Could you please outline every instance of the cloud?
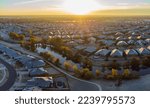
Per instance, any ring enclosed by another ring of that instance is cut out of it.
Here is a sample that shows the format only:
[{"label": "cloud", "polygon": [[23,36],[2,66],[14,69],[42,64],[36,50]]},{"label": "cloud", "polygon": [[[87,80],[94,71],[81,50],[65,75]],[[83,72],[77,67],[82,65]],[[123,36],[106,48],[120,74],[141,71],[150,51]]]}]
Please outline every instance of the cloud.
[{"label": "cloud", "polygon": [[117,5],[122,6],[128,6],[130,4],[128,3],[117,3]]},{"label": "cloud", "polygon": [[16,5],[21,5],[33,3],[42,2],[49,1],[53,1],[51,0],[25,0],[27,1],[23,1],[19,2],[13,4]]}]

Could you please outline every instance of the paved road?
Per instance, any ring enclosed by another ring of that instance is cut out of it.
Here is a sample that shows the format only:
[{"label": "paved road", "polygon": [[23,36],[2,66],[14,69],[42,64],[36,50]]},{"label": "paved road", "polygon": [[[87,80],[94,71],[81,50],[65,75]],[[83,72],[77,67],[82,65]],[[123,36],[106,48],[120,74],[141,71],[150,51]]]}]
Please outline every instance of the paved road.
[{"label": "paved road", "polygon": [[[100,85],[93,82],[92,82],[85,80],[80,79],[71,75],[67,73],[62,69],[58,67],[47,61],[45,61],[55,69],[64,74],[67,76],[70,83],[71,90],[76,91],[102,91],[102,89]],[[44,58],[42,58],[37,54],[30,52],[20,47],[16,47],[15,45],[10,44],[3,41],[1,41],[1,43],[17,51],[21,52],[25,54],[29,54],[29,55],[42,59]]]},{"label": "paved road", "polygon": [[80,79],[71,75],[67,73],[66,72],[66,71],[62,69],[57,67],[54,65],[50,63],[49,63],[51,66],[60,72],[66,75],[67,76],[70,83],[71,90],[76,91],[102,91],[102,90],[101,86],[95,83],[85,80]]},{"label": "paved road", "polygon": [[9,64],[2,59],[0,57],[0,64],[1,62],[4,66],[5,65],[9,72],[9,76],[6,82],[1,86],[0,87],[0,91],[5,91],[10,89],[14,83],[16,79],[17,74],[16,73],[15,69]]}]

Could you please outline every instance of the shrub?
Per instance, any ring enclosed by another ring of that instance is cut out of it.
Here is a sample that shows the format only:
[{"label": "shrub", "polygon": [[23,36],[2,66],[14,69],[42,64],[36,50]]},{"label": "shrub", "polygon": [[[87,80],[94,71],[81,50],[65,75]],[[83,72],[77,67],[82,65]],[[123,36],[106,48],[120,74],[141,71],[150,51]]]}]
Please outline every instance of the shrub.
[{"label": "shrub", "polygon": [[132,70],[139,71],[140,69],[140,60],[139,59],[134,57],[135,58],[132,58],[130,62],[131,68]]},{"label": "shrub", "polygon": [[67,71],[72,68],[72,66],[69,62],[65,61],[64,64],[64,66]]}]

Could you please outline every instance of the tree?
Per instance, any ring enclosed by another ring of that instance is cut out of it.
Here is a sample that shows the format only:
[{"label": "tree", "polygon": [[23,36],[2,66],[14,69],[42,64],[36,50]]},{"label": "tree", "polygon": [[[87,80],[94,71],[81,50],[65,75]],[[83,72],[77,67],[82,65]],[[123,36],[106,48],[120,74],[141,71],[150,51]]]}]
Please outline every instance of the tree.
[{"label": "tree", "polygon": [[42,38],[40,42],[42,44],[42,48],[44,48],[44,50],[47,46],[47,39],[46,38]]},{"label": "tree", "polygon": [[83,67],[85,68],[89,68],[87,69],[92,70],[93,64],[91,60],[87,58],[85,58],[83,62]]},{"label": "tree", "polygon": [[19,36],[19,40],[24,40],[25,39],[25,35],[21,34]]},{"label": "tree", "polygon": [[24,40],[25,36],[26,35],[20,34],[18,34],[14,32],[10,32],[9,35],[10,38],[14,40]]},{"label": "tree", "polygon": [[30,42],[24,42],[20,45],[23,47],[28,50],[30,50],[31,44]]},{"label": "tree", "polygon": [[124,69],[123,76],[128,77],[130,73],[129,70],[130,69]]},{"label": "tree", "polygon": [[87,68],[83,68],[81,72],[81,77],[85,79],[91,79],[93,75],[92,75],[91,71]]},{"label": "tree", "polygon": [[117,76],[118,74],[117,70],[116,69],[112,69],[112,76]]},{"label": "tree", "polygon": [[83,39],[84,43],[87,44],[89,43],[88,37],[86,36],[84,36]]},{"label": "tree", "polygon": [[45,59],[49,61],[52,61],[54,57],[48,52],[41,52],[40,55],[41,56]]},{"label": "tree", "polygon": [[77,65],[74,65],[73,68],[73,70],[75,73],[78,72],[78,69]]},{"label": "tree", "polygon": [[30,30],[27,30],[27,32],[29,35],[30,36],[34,35],[33,34],[33,32],[30,28]]},{"label": "tree", "polygon": [[36,37],[32,36],[31,35],[29,42],[30,40],[31,44],[35,44],[36,42]]},{"label": "tree", "polygon": [[9,35],[10,38],[15,40],[16,39],[20,36],[18,34],[14,32],[10,32]]},{"label": "tree", "polygon": [[36,49],[35,45],[31,45],[30,51],[31,50],[33,53],[34,51],[35,53]]},{"label": "tree", "polygon": [[55,38],[49,38],[48,42],[49,40],[49,44],[50,44],[56,47],[59,47],[64,45],[64,43],[62,39],[58,37],[53,37]]},{"label": "tree", "polygon": [[68,71],[70,68],[71,70],[71,64],[69,62],[65,61],[64,64],[65,69]]},{"label": "tree", "polygon": [[62,54],[62,55],[66,56],[68,59],[72,59],[73,55],[73,54],[72,50],[68,47],[66,46],[62,46],[61,48],[60,46],[60,50]]},{"label": "tree", "polygon": [[124,62],[123,65],[124,70],[125,69],[129,69],[130,67],[130,63],[128,62]]},{"label": "tree", "polygon": [[81,77],[82,75],[80,74],[82,74],[81,70],[78,69],[77,65],[74,65],[73,68],[73,70],[77,76]]},{"label": "tree", "polygon": [[101,73],[100,70],[96,70],[96,77],[99,77]]},{"label": "tree", "polygon": [[92,74],[90,70],[89,72],[87,72],[85,73],[83,78],[88,80],[92,78],[93,75]]},{"label": "tree", "polygon": [[53,59],[53,63],[57,65],[58,67],[59,63],[59,59],[54,57]]},{"label": "tree", "polygon": [[132,58],[130,62],[131,68],[132,70],[139,71],[140,69],[139,65],[140,67],[140,60],[139,59],[134,57],[135,58]]},{"label": "tree", "polygon": [[113,60],[112,64],[111,62],[109,67],[111,67],[111,69],[118,69],[120,67],[119,63],[115,60]]},{"label": "tree", "polygon": [[77,54],[74,54],[73,61],[77,63],[80,63],[82,59],[82,57],[79,53],[75,53]]},{"label": "tree", "polygon": [[150,56],[148,56],[144,57],[144,59],[142,61],[142,65],[146,67],[150,67]]}]

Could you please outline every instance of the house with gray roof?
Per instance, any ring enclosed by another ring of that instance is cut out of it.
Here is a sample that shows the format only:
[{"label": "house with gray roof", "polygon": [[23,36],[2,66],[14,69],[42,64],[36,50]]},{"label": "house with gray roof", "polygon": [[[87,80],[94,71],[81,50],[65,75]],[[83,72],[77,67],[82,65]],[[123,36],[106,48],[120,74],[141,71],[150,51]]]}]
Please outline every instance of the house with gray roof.
[{"label": "house with gray roof", "polygon": [[0,44],[0,51],[9,57],[13,59],[14,59],[14,58],[19,56],[19,52],[18,54],[17,52],[13,50],[8,48],[8,47],[5,46]]},{"label": "house with gray roof", "polygon": [[148,49],[141,47],[143,48],[138,48],[137,50],[140,55],[150,55],[150,51]]},{"label": "house with gray roof", "polygon": [[117,44],[117,46],[127,46],[128,44],[124,41],[119,41]]},{"label": "house with gray roof", "polygon": [[52,77],[33,77],[32,79],[27,81],[27,87],[32,87],[35,86],[33,87],[37,86],[35,87],[46,88],[51,88],[53,84],[53,80]]},{"label": "house with gray roof", "polygon": [[92,52],[96,51],[96,47],[94,46],[88,46],[83,50],[88,53],[92,53]]},{"label": "house with gray roof", "polygon": [[34,59],[32,60],[31,60],[25,63],[25,65],[28,69],[41,67],[45,66],[45,62],[42,60]]},{"label": "house with gray roof", "polygon": [[29,71],[29,76],[33,77],[37,76],[35,77],[42,76],[48,76],[49,75],[47,71],[48,70],[46,70],[42,68],[34,68]]},{"label": "house with gray roof", "polygon": [[113,51],[112,49],[110,56],[113,57],[122,57],[123,56],[123,52],[118,49],[114,49]]},{"label": "house with gray roof", "polygon": [[127,49],[126,51],[125,49],[125,54],[128,56],[137,56],[138,54],[136,50],[132,49]]},{"label": "house with gray roof", "polygon": [[20,56],[17,58],[15,59],[22,64],[28,69],[37,68],[45,66],[45,62],[42,60],[37,59],[31,56]]},{"label": "house with gray roof", "polygon": [[127,44],[131,45],[135,45],[136,42],[133,40],[129,40],[128,39]]},{"label": "house with gray roof", "polygon": [[95,55],[106,56],[109,54],[110,54],[111,51],[107,49],[102,49],[98,50],[95,54]]},{"label": "house with gray roof", "polygon": [[150,38],[149,38],[145,40],[147,43],[148,44],[150,44]]}]

